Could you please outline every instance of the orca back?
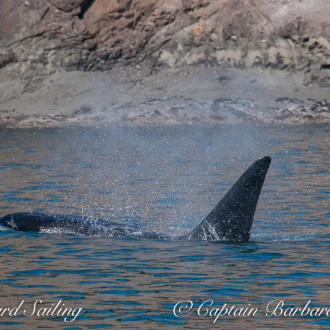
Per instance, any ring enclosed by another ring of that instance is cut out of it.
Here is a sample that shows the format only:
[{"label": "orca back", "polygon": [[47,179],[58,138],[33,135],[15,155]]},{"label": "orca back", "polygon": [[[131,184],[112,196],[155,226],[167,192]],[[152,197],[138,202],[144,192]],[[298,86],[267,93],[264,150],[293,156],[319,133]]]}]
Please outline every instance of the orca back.
[{"label": "orca back", "polygon": [[143,230],[130,226],[123,225],[103,219],[95,219],[87,217],[72,215],[56,215],[32,212],[20,212],[7,215],[0,219],[0,225],[11,228],[15,230],[24,231],[48,232],[52,231],[57,232],[91,236],[118,237],[125,237],[159,239],[204,240],[214,241],[221,240],[236,242],[247,242],[249,239],[254,215],[259,197],[265,177],[271,162],[271,158],[267,156],[258,160],[250,166],[223,198],[201,223],[192,231],[188,234],[177,237],[171,237],[165,234],[155,232],[147,230]]}]

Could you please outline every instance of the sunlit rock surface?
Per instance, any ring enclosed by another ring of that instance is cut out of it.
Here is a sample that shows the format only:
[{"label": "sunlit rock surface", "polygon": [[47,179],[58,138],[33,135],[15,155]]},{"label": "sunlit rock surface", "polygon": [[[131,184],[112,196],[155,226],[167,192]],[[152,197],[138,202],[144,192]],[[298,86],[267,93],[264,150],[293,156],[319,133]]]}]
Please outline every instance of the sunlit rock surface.
[{"label": "sunlit rock surface", "polygon": [[[136,125],[183,124],[203,121],[212,124],[246,121],[297,123],[329,123],[330,61],[330,8],[325,0],[277,1],[254,0],[242,1],[171,0],[167,1],[143,0],[124,1],[90,0],[38,0],[16,1],[2,0],[0,14],[0,126],[52,126],[78,124],[122,123]],[[105,73],[91,72],[111,70]]]}]

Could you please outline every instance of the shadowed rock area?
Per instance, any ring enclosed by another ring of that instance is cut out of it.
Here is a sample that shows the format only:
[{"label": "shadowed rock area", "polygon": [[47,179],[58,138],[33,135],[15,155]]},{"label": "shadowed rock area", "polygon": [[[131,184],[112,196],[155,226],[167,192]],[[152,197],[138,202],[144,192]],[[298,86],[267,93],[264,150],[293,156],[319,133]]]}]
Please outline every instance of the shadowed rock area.
[{"label": "shadowed rock area", "polygon": [[183,124],[198,122],[213,124],[246,121],[256,121],[274,123],[329,123],[330,61],[330,8],[326,0],[282,0],[274,1],[258,0],[240,1],[172,0],[162,2],[153,0],[110,1],[104,0],[38,0],[16,1],[2,0],[0,14],[0,126],[15,127],[78,125],[93,125],[103,123],[111,123],[136,125]]}]

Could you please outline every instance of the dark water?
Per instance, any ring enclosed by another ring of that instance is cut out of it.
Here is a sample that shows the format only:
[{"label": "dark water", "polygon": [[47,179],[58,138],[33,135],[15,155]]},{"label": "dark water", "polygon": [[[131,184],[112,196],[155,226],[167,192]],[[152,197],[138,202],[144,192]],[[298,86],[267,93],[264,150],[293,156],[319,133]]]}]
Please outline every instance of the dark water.
[{"label": "dark water", "polygon": [[[35,210],[66,214],[105,216],[121,223],[132,223],[170,234],[182,234],[194,228],[214,206],[240,175],[256,158],[269,154],[273,159],[257,209],[250,244],[222,244],[214,242],[168,241],[100,238],[57,234],[24,233],[1,230],[0,329],[33,329],[58,328],[71,329],[128,328],[154,329],[171,328],[193,329],[206,328],[237,329],[247,328],[290,327],[323,329],[330,328],[330,322],[325,307],[329,309],[329,255],[330,131],[328,126],[279,127],[265,126],[187,127],[170,128],[122,128],[84,129],[80,128],[12,130],[0,129],[0,216],[17,211]],[[297,308],[295,316],[284,316]]]}]

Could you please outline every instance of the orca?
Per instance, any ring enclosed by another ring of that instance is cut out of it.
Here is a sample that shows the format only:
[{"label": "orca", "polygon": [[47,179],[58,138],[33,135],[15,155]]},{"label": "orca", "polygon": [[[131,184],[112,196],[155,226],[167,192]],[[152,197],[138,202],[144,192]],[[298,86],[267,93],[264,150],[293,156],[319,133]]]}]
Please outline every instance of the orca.
[{"label": "orca", "polygon": [[6,215],[0,219],[0,225],[19,231],[30,232],[67,233],[80,235],[106,237],[124,237],[169,240],[203,240],[214,241],[245,242],[249,241],[253,219],[260,193],[269,167],[271,162],[271,157],[265,156],[252,164],[241,176],[227,193],[201,223],[190,232],[184,235],[178,236],[171,236],[164,234],[125,225],[105,219],[96,219],[82,216],[50,214],[31,212],[21,212]]}]

